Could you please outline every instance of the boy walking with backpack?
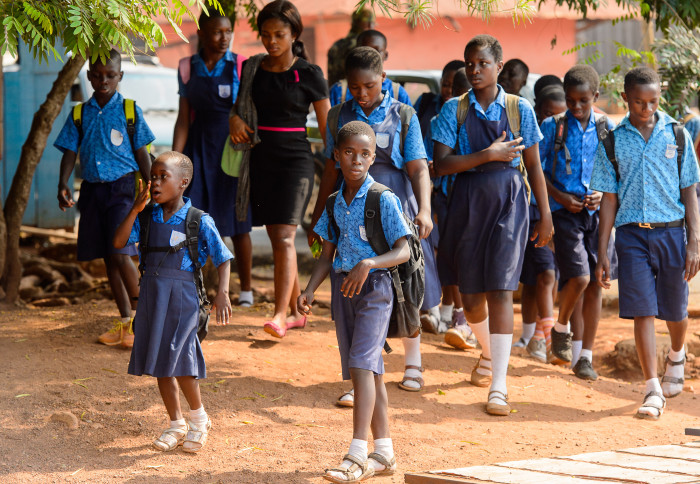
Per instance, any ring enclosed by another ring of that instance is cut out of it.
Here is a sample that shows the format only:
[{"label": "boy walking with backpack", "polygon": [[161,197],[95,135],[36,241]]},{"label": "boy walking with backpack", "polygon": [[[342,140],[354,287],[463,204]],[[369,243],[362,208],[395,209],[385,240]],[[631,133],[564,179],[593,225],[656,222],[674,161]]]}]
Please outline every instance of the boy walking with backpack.
[{"label": "boy walking with backpack", "polygon": [[130,258],[138,253],[133,243],[121,249],[113,248],[112,241],[115,230],[130,210],[136,194],[135,176],[138,171],[144,181],[150,178],[150,157],[146,146],[156,139],[144,120],[141,110],[130,100],[125,99],[116,89],[123,76],[120,54],[112,48],[105,62],[99,59],[89,62],[88,78],[95,92],[88,101],[76,107],[66,121],[54,145],[63,152],[58,187],[58,205],[63,211],[75,205],[68,182],[80,151],[82,181],[77,207],[80,212],[77,251],[78,260],[87,261],[99,258],[104,258],[108,280],[120,314],[112,329],[99,336],[98,342],[108,345],[121,345],[130,349],[134,341],[132,322],[138,294],[138,272]]},{"label": "boy walking with backpack", "polygon": [[[384,369],[382,351],[386,338],[393,306],[392,274],[386,270],[409,260],[410,252],[407,237],[414,236],[403,213],[399,199],[388,189],[380,194],[379,213],[371,214],[380,219],[384,237],[390,250],[382,255],[375,252],[371,240],[378,234],[372,234],[367,223],[369,198],[378,188],[368,171],[375,159],[376,136],[370,125],[358,121],[350,121],[338,132],[336,145],[334,149],[344,180],[340,190],[331,196],[332,214],[326,209],[313,230],[324,239],[322,255],[315,266],[307,287],[298,298],[298,310],[309,315],[315,291],[333,268],[337,276],[333,289],[332,304],[341,359],[343,380],[351,379],[355,390],[353,413],[353,437],[349,450],[339,467],[327,470],[323,477],[332,482],[358,482],[374,475],[386,475],[395,473],[396,463],[388,423],[388,400],[383,378]],[[368,455],[367,450],[370,427],[374,438],[374,452]]]},{"label": "boy walking with backpack", "polygon": [[[635,343],[646,383],[644,401],[636,414],[638,418],[656,420],[663,414],[667,398],[675,397],[683,391],[685,354],[684,344],[687,327],[688,282],[697,274],[700,263],[700,232],[698,206],[695,189],[700,177],[689,133],[665,112],[657,110],[661,96],[659,75],[647,66],[631,69],[625,76],[623,98],[628,104],[629,113],[598,147],[590,188],[604,192],[600,210],[599,247],[607,247],[613,223],[617,231],[615,245],[619,259],[619,317],[634,320]],[[654,319],[665,319],[671,339],[671,349],[666,359],[666,367],[661,385],[658,380]],[[598,283],[604,288],[610,288],[610,261],[603,250],[599,255],[595,272]]]}]

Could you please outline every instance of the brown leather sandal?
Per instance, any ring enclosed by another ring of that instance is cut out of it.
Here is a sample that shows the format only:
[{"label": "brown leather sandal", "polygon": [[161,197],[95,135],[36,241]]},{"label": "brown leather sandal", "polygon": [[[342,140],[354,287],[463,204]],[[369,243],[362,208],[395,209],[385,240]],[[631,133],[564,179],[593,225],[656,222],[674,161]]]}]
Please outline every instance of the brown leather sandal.
[{"label": "brown leather sandal", "polygon": [[[400,389],[411,392],[418,392],[422,390],[424,386],[424,381],[422,377],[408,377],[404,375],[401,382],[398,385]],[[422,373],[424,370],[423,366],[419,367],[414,365],[406,365],[404,370],[413,369],[417,370]],[[414,381],[419,384],[419,388],[415,388],[404,384],[408,381]]]},{"label": "brown leather sandal", "polygon": [[490,386],[492,379],[492,375],[486,375],[482,374],[477,371],[480,368],[491,371],[491,368],[486,367],[481,365],[481,360],[490,361],[490,359],[485,357],[481,355],[477,364],[473,369],[471,373],[470,381],[472,385],[479,387],[486,387]]},{"label": "brown leather sandal", "polygon": [[[673,398],[681,394],[683,390],[683,386],[685,381],[684,377],[676,377],[668,376],[664,375],[661,380],[661,384],[664,396],[664,397],[669,398]],[[684,366],[686,362],[686,356],[680,361],[677,362],[672,360],[667,356],[665,360],[667,369],[669,365],[674,366]],[[676,385],[680,385],[680,391],[673,393],[667,392],[667,389],[663,388],[665,384],[663,383]]]}]

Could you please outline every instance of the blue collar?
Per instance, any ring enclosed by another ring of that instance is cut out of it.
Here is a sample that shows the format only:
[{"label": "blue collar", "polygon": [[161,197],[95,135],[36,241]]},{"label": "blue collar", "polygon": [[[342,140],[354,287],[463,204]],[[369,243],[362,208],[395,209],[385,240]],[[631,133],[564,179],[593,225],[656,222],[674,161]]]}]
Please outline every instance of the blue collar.
[{"label": "blue collar", "polygon": [[[504,110],[506,106],[505,98],[506,100],[506,94],[503,88],[499,85],[497,85],[498,92],[494,102],[500,105]],[[468,97],[470,105],[475,105],[477,110],[485,114],[485,110],[481,106],[476,99],[473,89],[470,89],[468,93]],[[491,104],[486,109],[490,108]]]},{"label": "blue collar", "polygon": [[[575,118],[567,108],[566,114],[569,124],[574,123],[574,125],[578,127],[581,132],[584,131],[580,122],[580,121]],[[591,108],[590,116],[588,124],[585,131],[590,131],[591,129],[595,129],[596,118],[595,115],[595,111]]]},{"label": "blue collar", "polygon": [[114,107],[115,103],[116,104],[122,105],[124,99],[119,91],[115,91],[115,92],[110,99],[105,105],[104,107],[100,107],[95,98],[94,93],[88,101],[88,104],[95,108],[99,110],[106,110]]},{"label": "blue collar", "polygon": [[382,90],[383,98],[381,103],[371,112],[369,116],[365,114],[361,107],[359,105],[353,97],[352,102],[352,108],[354,112],[364,120],[369,120],[369,117],[376,112],[383,110],[386,110],[389,105],[393,102],[393,97],[389,96],[387,90]]},{"label": "blue collar", "polygon": [[[673,118],[660,109],[657,109],[656,114],[659,116],[652,132],[652,137],[657,131],[665,129],[668,124],[675,124],[676,122]],[[629,119],[629,111],[614,130],[625,128],[630,131],[639,133],[636,127],[632,125]]]},{"label": "blue collar", "polygon": [[[233,61],[234,59],[233,51],[227,50],[222,59],[226,61]],[[202,49],[200,49],[197,53],[192,56],[193,61],[205,62],[204,61],[202,57],[201,58]]]},{"label": "blue collar", "polygon": [[[182,197],[185,203],[172,217],[176,217],[184,221],[186,218],[187,213],[189,209],[192,205],[190,198],[186,197]],[[158,213],[160,220],[163,220],[163,210],[161,204],[154,204],[154,210],[153,208],[154,214]]]},{"label": "blue collar", "polygon": [[[371,175],[368,172],[365,180],[360,188],[353,198],[353,202],[356,199],[365,197],[369,189],[374,182],[375,181]],[[345,181],[343,181],[340,188],[339,195],[343,200],[345,202],[343,195],[345,185]]]}]

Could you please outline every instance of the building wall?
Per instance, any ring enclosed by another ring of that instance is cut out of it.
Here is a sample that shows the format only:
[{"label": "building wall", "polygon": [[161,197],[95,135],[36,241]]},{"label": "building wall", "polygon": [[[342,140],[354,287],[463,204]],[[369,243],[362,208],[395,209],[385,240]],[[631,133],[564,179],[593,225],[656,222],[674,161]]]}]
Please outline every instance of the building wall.
[{"label": "building wall", "polygon": [[[489,24],[475,17],[437,19],[429,28],[418,27],[412,28],[402,19],[379,18],[375,27],[387,36],[389,43],[389,57],[386,65],[387,69],[440,69],[450,60],[462,58],[464,45],[474,35],[485,33],[496,36],[503,45],[505,59],[517,57],[526,62],[533,73],[563,75],[577,60],[576,55],[561,55],[564,51],[574,46],[576,41],[576,20],[568,18],[537,18],[531,23],[514,27],[510,18],[493,18]],[[305,31],[302,37],[306,44],[313,62],[325,70],[327,62],[327,52],[332,43],[346,35],[349,30],[350,22],[348,15],[304,16]],[[189,45],[173,34],[168,34],[169,42],[157,51],[164,65],[176,68],[179,59],[196,51],[196,28],[193,22],[183,23],[182,30],[190,40]],[[251,30],[245,19],[240,19],[236,24],[233,50],[248,56],[265,51],[256,34]],[[163,26],[166,32],[172,30],[167,26]]]}]

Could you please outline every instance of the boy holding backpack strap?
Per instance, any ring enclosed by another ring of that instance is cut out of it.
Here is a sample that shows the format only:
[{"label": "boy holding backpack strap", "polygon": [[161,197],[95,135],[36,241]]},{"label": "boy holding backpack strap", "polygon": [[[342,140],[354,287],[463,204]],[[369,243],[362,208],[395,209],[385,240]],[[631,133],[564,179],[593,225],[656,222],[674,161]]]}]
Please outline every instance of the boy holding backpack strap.
[{"label": "boy holding backpack strap", "polygon": [[[358,482],[374,475],[394,474],[396,465],[388,424],[388,400],[383,378],[384,368],[382,353],[388,330],[394,301],[391,272],[383,269],[393,268],[411,259],[407,237],[416,237],[404,215],[398,197],[389,190],[382,190],[379,202],[379,212],[372,215],[380,218],[384,236],[390,251],[378,255],[369,239],[377,236],[367,232],[368,200],[377,187],[368,171],[375,158],[376,136],[371,126],[360,121],[350,121],[339,131],[334,156],[339,161],[344,180],[340,190],[334,195],[333,223],[326,209],[313,230],[323,238],[323,252],[313,271],[307,287],[298,298],[298,311],[309,314],[316,290],[333,268],[336,274],[331,303],[334,314],[343,375],[344,380],[351,379],[355,390],[353,412],[353,440],[340,466],[326,471],[323,477],[332,482]],[[374,452],[368,455],[367,444],[370,427],[374,438]]]}]

